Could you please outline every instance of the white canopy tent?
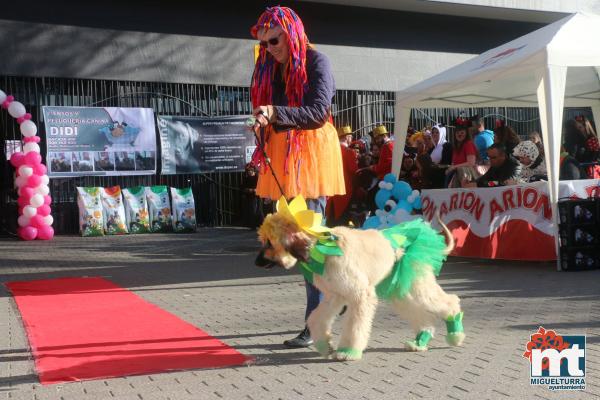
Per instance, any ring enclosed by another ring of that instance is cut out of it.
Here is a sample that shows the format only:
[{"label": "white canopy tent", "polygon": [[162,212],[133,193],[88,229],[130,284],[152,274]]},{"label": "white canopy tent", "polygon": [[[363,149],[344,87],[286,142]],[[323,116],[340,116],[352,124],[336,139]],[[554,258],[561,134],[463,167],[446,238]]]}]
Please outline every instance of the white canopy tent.
[{"label": "white canopy tent", "polygon": [[[600,122],[600,42],[600,16],[596,15],[577,13],[542,28],[482,54],[396,94],[395,123],[395,136],[398,144],[405,143],[411,108],[442,107],[460,108],[482,106],[539,107],[543,141],[548,172],[550,198],[552,202],[554,216],[557,223],[558,178],[563,114],[563,107],[591,107],[596,125]],[[399,174],[403,153],[403,145],[395,145],[394,150],[392,173]],[[558,237],[556,233],[556,242],[558,255]]]}]

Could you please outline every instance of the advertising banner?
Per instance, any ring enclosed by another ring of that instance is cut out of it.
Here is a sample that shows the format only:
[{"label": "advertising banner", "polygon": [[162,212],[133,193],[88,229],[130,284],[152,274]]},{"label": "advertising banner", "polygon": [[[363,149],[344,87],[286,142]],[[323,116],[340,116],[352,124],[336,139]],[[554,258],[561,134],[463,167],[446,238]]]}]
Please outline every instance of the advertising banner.
[{"label": "advertising banner", "polygon": [[[431,222],[436,228],[435,214],[439,212],[441,220],[449,227],[456,241],[456,246],[451,255],[480,258],[545,261],[556,260],[553,222],[547,182],[537,182],[526,184],[491,188],[423,190],[422,195],[422,207],[424,219]],[[600,180],[581,180],[579,181],[560,181],[559,186],[559,199],[576,199],[599,195]]]},{"label": "advertising banner", "polygon": [[149,108],[81,107],[71,107],[45,106],[43,110],[46,133],[48,176],[53,177],[67,177],[91,175],[105,176],[112,175],[150,175],[156,173],[156,133],[153,110]]},{"label": "advertising banner", "polygon": [[245,165],[249,162],[256,146],[253,132],[246,125],[247,116],[195,117],[171,116],[159,116],[158,121],[161,143],[162,161],[162,174],[200,173],[215,172],[243,172]]}]

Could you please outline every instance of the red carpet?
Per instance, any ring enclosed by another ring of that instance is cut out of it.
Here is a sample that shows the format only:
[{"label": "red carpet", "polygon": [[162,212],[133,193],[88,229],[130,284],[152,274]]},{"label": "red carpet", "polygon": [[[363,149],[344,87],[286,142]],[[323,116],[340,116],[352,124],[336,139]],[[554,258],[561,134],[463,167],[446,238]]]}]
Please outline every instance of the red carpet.
[{"label": "red carpet", "polygon": [[248,358],[201,330],[139,297],[133,293],[101,278],[66,278],[21,282],[11,282],[7,284],[15,299],[22,316],[35,360],[36,369],[42,384],[154,373],[173,370],[220,367],[243,364]]}]

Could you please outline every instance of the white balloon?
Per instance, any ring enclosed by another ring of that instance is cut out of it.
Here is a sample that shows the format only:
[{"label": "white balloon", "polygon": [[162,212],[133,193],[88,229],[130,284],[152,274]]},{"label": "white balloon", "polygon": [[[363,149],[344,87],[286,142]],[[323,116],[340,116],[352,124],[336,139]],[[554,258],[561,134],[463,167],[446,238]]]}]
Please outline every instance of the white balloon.
[{"label": "white balloon", "polygon": [[7,95],[1,90],[0,91],[0,104],[2,104],[6,99]]},{"label": "white balloon", "polygon": [[49,187],[44,184],[41,184],[41,185],[36,188],[35,187],[35,192],[40,194],[44,196],[49,194],[50,190],[49,191]]},{"label": "white balloon", "polygon": [[21,165],[18,170],[20,175],[21,176],[28,177],[32,175],[33,173],[33,168],[30,167],[26,165]]},{"label": "white balloon", "polygon": [[30,200],[30,204],[34,207],[37,208],[43,205],[44,203],[44,198],[40,193],[33,195]]},{"label": "white balloon", "polygon": [[36,208],[29,205],[23,208],[23,215],[27,217],[27,218],[31,218],[37,214],[37,210]]},{"label": "white balloon", "polygon": [[23,187],[26,184],[27,180],[28,177],[22,176],[20,176],[15,178],[15,185],[19,188]]},{"label": "white balloon", "polygon": [[31,220],[24,215],[22,215],[18,217],[18,224],[20,227],[24,227],[29,225],[30,221]]},{"label": "white balloon", "polygon": [[45,225],[50,226],[53,224],[53,219],[52,215],[48,215],[48,216],[43,217],[43,222],[44,220]]},{"label": "white balloon", "polygon": [[42,183],[45,185],[49,185],[50,180],[48,176],[47,175],[43,175],[42,177],[41,175]]},{"label": "white balloon", "polygon": [[40,148],[38,144],[37,143],[29,142],[30,143],[26,143],[23,147],[23,152],[26,154],[33,151],[33,152],[40,153]]},{"label": "white balloon", "polygon": [[17,101],[14,101],[10,103],[8,110],[9,114],[14,118],[19,118],[25,115],[26,114],[26,110],[23,104]]},{"label": "white balloon", "polygon": [[32,137],[36,135],[37,133],[37,128],[36,124],[29,120],[25,120],[27,121],[22,122],[20,126],[20,130],[23,136],[28,137]]}]

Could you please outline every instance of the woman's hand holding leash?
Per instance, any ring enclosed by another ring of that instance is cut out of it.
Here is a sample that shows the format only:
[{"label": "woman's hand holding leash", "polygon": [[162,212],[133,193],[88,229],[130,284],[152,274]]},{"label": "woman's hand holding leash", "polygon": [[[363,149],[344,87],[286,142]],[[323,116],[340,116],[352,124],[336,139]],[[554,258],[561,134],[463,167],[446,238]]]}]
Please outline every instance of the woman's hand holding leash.
[{"label": "woman's hand holding leash", "polygon": [[263,128],[269,125],[269,123],[273,122],[275,118],[275,109],[271,104],[266,106],[262,106],[256,107],[253,111],[253,115],[256,119],[254,126],[255,132],[259,128],[263,127]]}]

